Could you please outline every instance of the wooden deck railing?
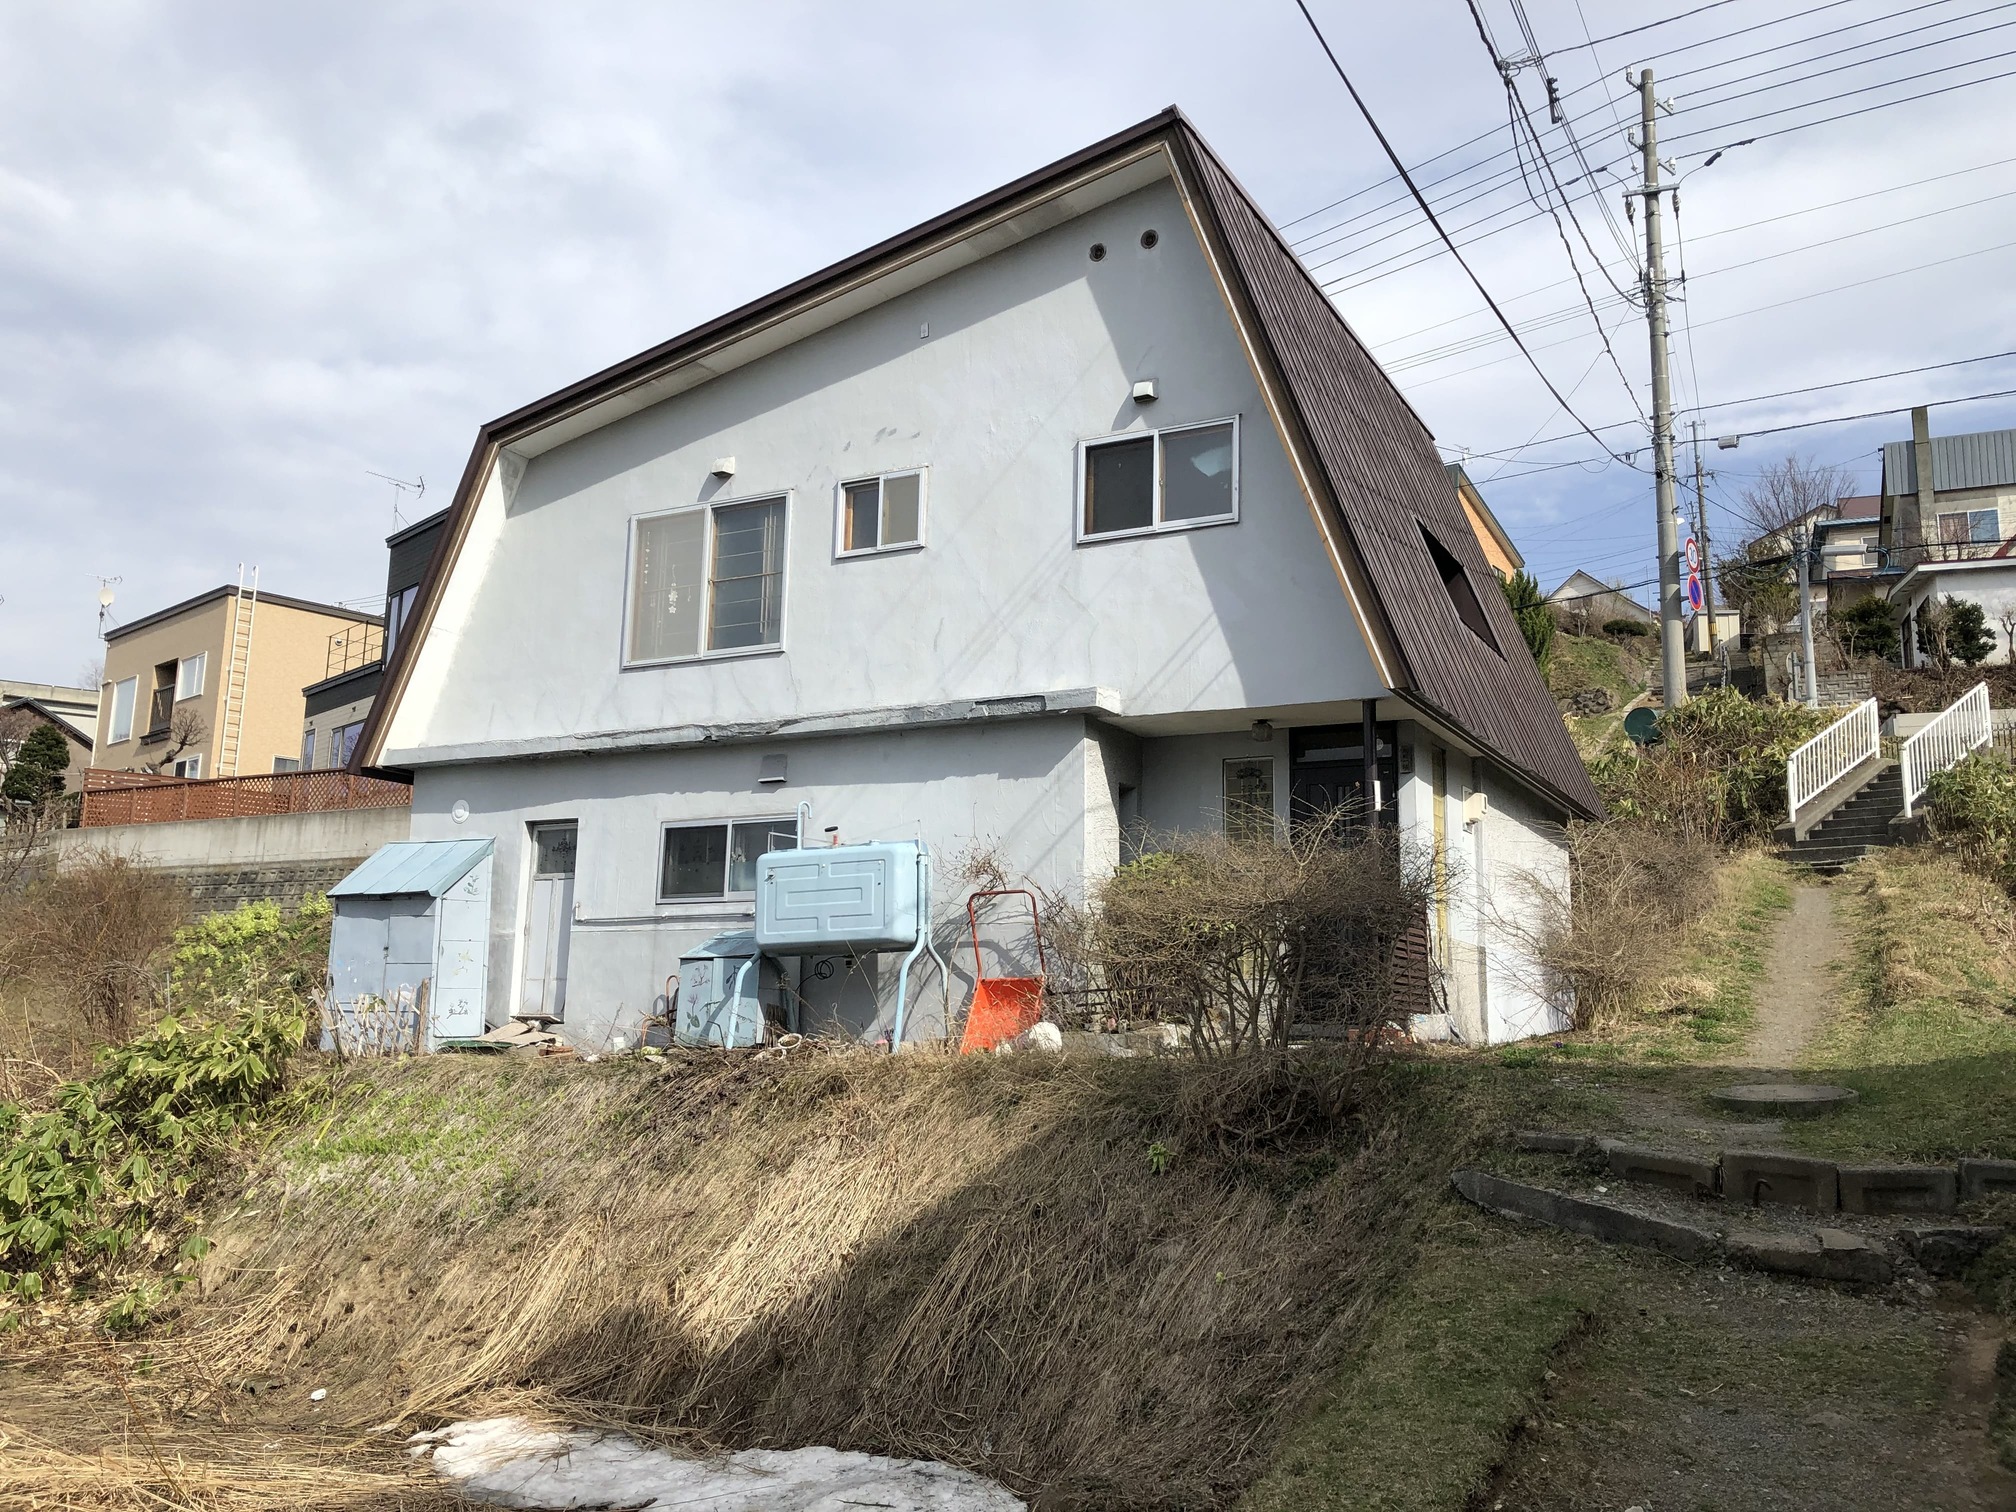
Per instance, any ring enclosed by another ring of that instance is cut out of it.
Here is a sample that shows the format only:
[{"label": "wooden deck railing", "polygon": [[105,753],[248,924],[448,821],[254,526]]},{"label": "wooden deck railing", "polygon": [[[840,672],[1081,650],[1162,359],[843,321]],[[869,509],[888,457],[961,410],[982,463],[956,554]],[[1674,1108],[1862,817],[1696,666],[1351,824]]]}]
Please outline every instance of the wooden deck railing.
[{"label": "wooden deck railing", "polygon": [[216,779],[185,779],[155,774],[92,768],[85,773],[81,826],[86,827],[409,806],[412,789],[407,784],[356,775],[340,770],[318,770]]}]

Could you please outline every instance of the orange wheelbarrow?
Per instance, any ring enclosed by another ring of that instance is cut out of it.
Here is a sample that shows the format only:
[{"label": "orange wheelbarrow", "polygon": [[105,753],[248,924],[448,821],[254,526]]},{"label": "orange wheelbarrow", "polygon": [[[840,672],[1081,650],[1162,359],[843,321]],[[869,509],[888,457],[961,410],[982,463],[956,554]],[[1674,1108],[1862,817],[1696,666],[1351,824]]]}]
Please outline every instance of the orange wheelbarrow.
[{"label": "orange wheelbarrow", "polygon": [[[975,892],[968,899],[969,928],[975,956],[975,992],[966,1017],[960,1053],[992,1049],[1021,1035],[1041,1020],[1044,985],[1047,975],[1036,895],[1025,888]],[[976,906],[979,900],[998,896],[1022,896],[1028,900],[1038,960],[1038,975],[986,978],[980,950]]]}]

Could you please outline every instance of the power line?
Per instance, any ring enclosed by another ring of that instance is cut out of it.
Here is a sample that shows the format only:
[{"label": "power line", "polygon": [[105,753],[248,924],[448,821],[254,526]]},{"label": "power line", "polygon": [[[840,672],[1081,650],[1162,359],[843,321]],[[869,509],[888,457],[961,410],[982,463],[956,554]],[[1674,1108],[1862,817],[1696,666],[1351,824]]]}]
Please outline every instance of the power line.
[{"label": "power line", "polygon": [[[1962,89],[2015,76],[2016,70],[2007,70],[2000,73],[1965,81],[1895,100],[1875,103],[1858,109],[1761,133],[1736,141],[1727,142],[1718,147],[1691,151],[1681,156],[1696,157],[1756,143],[1817,126],[1854,118],[1888,108],[1940,96]],[[1766,113],[1676,136],[1674,141],[1733,130],[1750,121],[1765,119],[1795,109],[1808,108],[1869,91],[1857,90],[1781,110]],[[1888,85],[1871,85],[1870,90]],[[1891,84],[1903,81],[1887,81]]]},{"label": "power line", "polygon": [[1920,406],[1906,405],[1852,415],[1838,416],[1759,429],[1744,429],[1735,433],[1742,437],[1756,437],[1815,427],[1884,417],[1905,412],[1914,407],[1935,407],[2016,396],[2016,388],[1987,393],[1924,401]]},{"label": "power line", "polygon": [[1580,417],[1534,359],[1483,283],[1458,250],[1368,108],[1339,62],[1304,0],[1296,0],[1297,6],[1334,70],[1397,172],[1414,196],[1422,211],[1499,321],[1506,329],[1534,371],[1560,406],[1598,445],[1608,449],[1597,434]]}]

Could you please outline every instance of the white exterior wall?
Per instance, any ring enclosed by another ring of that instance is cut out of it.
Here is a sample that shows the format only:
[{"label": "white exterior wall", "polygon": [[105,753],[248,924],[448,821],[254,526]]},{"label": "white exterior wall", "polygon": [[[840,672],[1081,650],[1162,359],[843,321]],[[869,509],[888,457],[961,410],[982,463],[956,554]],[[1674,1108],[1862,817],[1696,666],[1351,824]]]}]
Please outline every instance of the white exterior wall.
[{"label": "white exterior wall", "polygon": [[1903,622],[1899,628],[1906,641],[1906,665],[1929,664],[1929,655],[1918,648],[1915,617],[1920,606],[1929,598],[1950,596],[1976,601],[1983,607],[1986,625],[1998,648],[1988,659],[2006,661],[2016,659],[2016,653],[2001,623],[2001,616],[2016,606],[2016,561],[2007,566],[1967,566],[1943,573],[1929,564],[1919,569],[1920,575],[1903,610]]},{"label": "white exterior wall", "polygon": [[[1111,809],[1088,822],[1088,799],[1102,749],[1078,716],[689,750],[435,768],[417,773],[412,829],[415,840],[493,836],[497,844],[490,927],[489,1020],[500,1023],[510,1013],[522,969],[530,885],[529,824],[570,819],[579,825],[565,1033],[585,1049],[605,1046],[614,1032],[634,1034],[685,950],[724,930],[750,927],[754,909],[748,901],[658,903],[659,826],[670,821],[787,817],[801,799],[811,803],[808,841],[820,842],[826,825],[838,825],[841,841],[923,838],[934,854],[939,945],[953,965],[952,1006],[962,1009],[970,993],[970,951],[964,948],[963,892],[948,874],[973,848],[997,852],[1011,874],[1076,897],[1088,870],[1088,830],[1111,831]],[[838,1012],[870,1040],[887,1032],[899,957],[883,955],[868,974],[880,1003],[858,992],[860,973],[836,972],[827,988],[807,982],[808,1006],[815,1012]],[[942,1032],[940,983],[927,958],[916,970],[907,1038],[933,1038]],[[788,781],[775,789],[757,784],[762,755],[788,751]],[[833,992],[851,976],[857,988],[841,1003]],[[458,824],[450,813],[457,801],[468,804],[468,817]]]},{"label": "white exterior wall", "polygon": [[[1075,688],[1109,689],[1127,717],[1333,702],[1378,690],[1369,657],[1222,299],[1172,186],[1151,186],[543,455],[493,478],[387,738],[384,760],[396,765],[566,747],[588,735],[809,716]],[[664,666],[622,668],[628,537],[633,516],[699,501],[789,494],[782,648]],[[1235,416],[1241,421],[1239,523],[1076,545],[1077,445],[1088,438]],[[836,487],[845,479],[918,465],[929,469],[923,550],[835,560]],[[1161,398],[1136,405],[1130,386],[1153,377]],[[721,456],[738,459],[732,479],[709,475]],[[1152,252],[1137,245],[1145,229],[1161,234]],[[1095,240],[1111,249],[1099,264],[1086,255]]]},{"label": "white exterior wall", "polygon": [[1274,761],[1274,811],[1277,823],[1285,828],[1289,817],[1289,743],[1286,730],[1277,728],[1267,742],[1255,742],[1246,726],[1218,733],[1157,738],[1143,742],[1142,816],[1150,835],[1200,828],[1217,829],[1223,825],[1223,762],[1271,756]]}]

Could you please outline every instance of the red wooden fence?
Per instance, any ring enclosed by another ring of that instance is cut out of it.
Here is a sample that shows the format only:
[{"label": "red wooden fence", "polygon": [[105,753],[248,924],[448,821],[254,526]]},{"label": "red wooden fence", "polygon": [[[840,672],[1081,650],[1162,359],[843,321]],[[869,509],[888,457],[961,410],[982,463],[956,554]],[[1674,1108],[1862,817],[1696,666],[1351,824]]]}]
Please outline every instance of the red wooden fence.
[{"label": "red wooden fence", "polygon": [[314,770],[217,779],[186,779],[155,774],[92,768],[85,772],[81,826],[86,827],[358,809],[410,806],[412,789],[407,784],[350,774],[341,770]]}]

